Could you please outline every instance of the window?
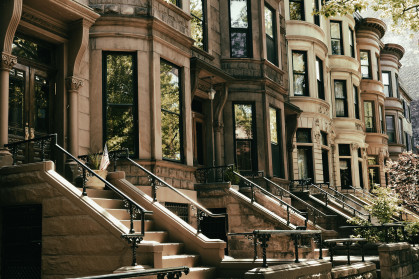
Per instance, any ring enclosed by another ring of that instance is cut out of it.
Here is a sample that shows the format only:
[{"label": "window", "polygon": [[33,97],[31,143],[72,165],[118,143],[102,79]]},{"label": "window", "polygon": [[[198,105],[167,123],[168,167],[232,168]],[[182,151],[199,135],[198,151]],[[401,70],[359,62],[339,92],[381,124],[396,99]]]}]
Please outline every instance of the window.
[{"label": "window", "polygon": [[191,22],[191,34],[193,39],[195,40],[194,45],[199,48],[206,51],[208,50],[208,45],[206,21],[206,0],[191,0],[190,3],[191,7],[190,8],[190,12],[192,17]]},{"label": "window", "polygon": [[387,115],[386,118],[386,124],[387,130],[388,142],[390,143],[394,143],[396,142],[395,135],[395,129],[394,116]]},{"label": "window", "polygon": [[289,3],[290,15],[290,19],[293,20],[305,20],[304,5],[304,0],[290,0]]},{"label": "window", "polygon": [[351,149],[349,144],[339,144],[338,147],[339,152],[339,156],[351,156]]},{"label": "window", "polygon": [[410,107],[411,106],[407,105],[407,114],[406,118],[407,118],[410,123],[411,121],[411,112]]},{"label": "window", "polygon": [[322,132],[321,133],[321,145],[326,146],[328,145],[327,134],[328,133]]},{"label": "window", "polygon": [[348,186],[352,186],[352,178],[351,163],[351,159],[347,158],[345,159],[341,158],[339,161],[340,173],[340,177],[341,185],[342,189],[347,189],[351,188]]},{"label": "window", "polygon": [[364,101],[364,112],[365,124],[366,132],[368,132],[372,133],[376,132],[375,126],[374,111],[374,102],[370,101]]},{"label": "window", "polygon": [[322,159],[323,177],[323,182],[325,183],[330,182],[329,165],[328,158],[329,158],[328,154],[328,150],[324,149],[322,149]]},{"label": "window", "polygon": [[364,188],[363,173],[362,160],[358,162],[358,169],[359,173],[360,187],[363,188]]},{"label": "window", "polygon": [[182,124],[181,84],[180,75],[180,68],[166,61],[161,60],[160,71],[161,108],[161,124],[162,146],[162,158],[168,160],[183,161],[183,147]]},{"label": "window", "polygon": [[173,4],[174,5],[175,5],[180,8],[182,7],[181,4],[182,1],[180,0],[165,0],[168,2]]},{"label": "window", "polygon": [[296,139],[297,143],[312,143],[311,134],[311,129],[309,128],[299,128],[297,131],[296,135]]},{"label": "window", "polygon": [[252,47],[250,19],[250,12],[248,0],[230,0],[229,10],[230,12],[230,39],[231,57],[236,58],[243,58],[252,57]]},{"label": "window", "polygon": [[399,78],[397,74],[395,74],[396,90],[397,98],[401,99],[400,98],[399,85]]},{"label": "window", "polygon": [[391,85],[391,72],[382,72],[382,80],[384,87],[384,92],[386,97],[393,97]]},{"label": "window", "polygon": [[277,108],[269,107],[270,121],[270,131],[271,145],[273,176],[284,178],[284,170],[282,149],[281,140],[282,139],[281,134],[281,117],[280,110],[276,109]]},{"label": "window", "polygon": [[[313,5],[313,12],[318,12],[320,9],[320,0],[314,0]],[[319,26],[320,26],[320,15],[318,14],[314,14],[314,23]]]},{"label": "window", "polygon": [[306,179],[311,178],[313,181],[313,166],[312,151],[312,147],[310,146],[298,146],[297,149],[297,160],[299,179]]},{"label": "window", "polygon": [[275,11],[269,7],[265,4],[265,31],[266,35],[267,55],[267,60],[274,64],[274,65],[278,65],[276,41],[276,22]]},{"label": "window", "polygon": [[351,57],[355,58],[355,45],[354,32],[350,27],[349,30],[349,42]]},{"label": "window", "polygon": [[360,52],[361,70],[362,78],[371,79],[370,59],[370,52],[366,50],[361,50]]},{"label": "window", "polygon": [[318,98],[325,100],[324,84],[323,73],[323,64],[322,60],[317,57],[316,58],[316,76],[317,82]]},{"label": "window", "polygon": [[235,138],[235,148],[236,152],[235,156],[237,168],[240,170],[248,171],[252,171],[257,169],[256,143],[254,136],[254,108],[252,104],[233,104],[234,116]]},{"label": "window", "polygon": [[398,136],[399,134],[398,138],[399,144],[404,144],[403,139],[403,122],[402,118],[399,118],[399,128],[398,126],[399,131]]},{"label": "window", "polygon": [[293,66],[293,78],[294,92],[294,96],[308,96],[309,94],[308,89],[307,58],[307,54],[306,52],[298,51],[294,51],[292,52]]},{"label": "window", "polygon": [[343,49],[342,35],[341,22],[339,21],[330,21],[330,29],[332,54],[335,55],[342,55],[344,54]]},{"label": "window", "polygon": [[379,107],[379,122],[382,135],[383,134],[385,134],[385,127],[383,117],[383,107],[381,104]]},{"label": "window", "polygon": [[411,151],[412,150],[411,145],[411,140],[409,135],[406,131],[405,133],[405,137],[406,149],[407,151]]},{"label": "window", "polygon": [[376,58],[376,64],[377,70],[376,68],[377,72],[377,80],[380,80],[381,77],[380,72],[381,69],[380,64],[380,58],[377,53]]},{"label": "window", "polygon": [[104,77],[103,82],[103,113],[104,117],[103,128],[103,140],[107,143],[109,150],[119,150],[127,147],[132,155],[138,156],[138,149],[137,145],[138,141],[137,112],[137,80],[136,53],[129,53],[105,52],[103,56]]},{"label": "window", "polygon": [[335,102],[336,110],[336,117],[348,117],[348,107],[346,89],[346,81],[344,80],[335,80],[334,83]]},{"label": "window", "polygon": [[378,167],[369,167],[368,170],[370,185],[370,189],[372,189],[377,185],[375,184],[380,184],[380,168]]},{"label": "window", "polygon": [[353,86],[353,90],[354,104],[354,114],[356,119],[360,119],[359,107],[359,103],[358,88],[355,86]]}]

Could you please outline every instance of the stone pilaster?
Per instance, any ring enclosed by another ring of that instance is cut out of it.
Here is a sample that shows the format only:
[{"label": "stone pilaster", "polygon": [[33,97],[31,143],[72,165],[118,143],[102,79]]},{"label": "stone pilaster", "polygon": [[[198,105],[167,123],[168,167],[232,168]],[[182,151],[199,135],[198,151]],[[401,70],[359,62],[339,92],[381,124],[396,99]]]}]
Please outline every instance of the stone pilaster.
[{"label": "stone pilaster", "polygon": [[12,164],[12,158],[10,153],[7,148],[3,146],[8,143],[8,115],[9,93],[9,72],[17,62],[17,58],[9,53],[3,52],[1,53],[0,76],[0,167],[3,166]]}]

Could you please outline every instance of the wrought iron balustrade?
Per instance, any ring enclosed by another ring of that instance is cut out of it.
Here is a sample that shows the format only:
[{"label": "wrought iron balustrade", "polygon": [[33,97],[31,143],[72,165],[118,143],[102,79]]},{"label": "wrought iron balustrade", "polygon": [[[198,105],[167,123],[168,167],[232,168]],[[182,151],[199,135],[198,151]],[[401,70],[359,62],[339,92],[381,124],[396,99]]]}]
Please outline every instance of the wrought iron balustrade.
[{"label": "wrought iron balustrade", "polygon": [[243,185],[246,186],[250,187],[251,195],[251,203],[255,203],[255,192],[258,191],[272,198],[281,204],[281,206],[285,207],[286,209],[287,215],[286,222],[287,220],[287,225],[290,225],[290,217],[291,213],[297,214],[303,217],[304,217],[305,228],[306,226],[307,228],[308,218],[308,214],[299,210],[291,205],[287,203],[270,192],[255,183],[237,172],[233,170],[232,173],[237,176],[241,180]]},{"label": "wrought iron balustrade", "polygon": [[189,267],[184,266],[182,267],[174,267],[155,269],[150,269],[140,270],[128,272],[99,275],[82,277],[72,278],[73,279],[111,279],[132,278],[157,275],[157,279],[165,279],[163,278],[172,279],[177,279],[181,277],[183,272],[186,276],[189,272]]},{"label": "wrought iron balustrade", "polygon": [[410,239],[409,240],[405,229],[405,225],[396,223],[384,223],[386,224],[378,225],[356,226],[341,226],[340,229],[343,230],[349,230],[359,235],[363,238],[368,238],[369,235],[373,235],[376,236],[380,233],[384,235],[384,242],[388,243],[391,242],[399,242],[400,240],[412,242],[410,243],[414,244],[415,237],[417,240],[417,235]]},{"label": "wrought iron balustrade", "polygon": [[245,237],[253,242],[254,248],[254,260],[258,259],[258,251],[257,246],[260,246],[262,249],[262,261],[263,259],[262,267],[268,267],[267,260],[267,254],[266,250],[268,246],[268,243],[272,235],[291,236],[294,245],[295,263],[299,263],[299,256],[298,252],[299,246],[299,242],[303,236],[309,236],[314,239],[317,243],[319,248],[319,259],[323,258],[322,248],[323,244],[321,230],[254,230],[253,232],[237,233],[229,233],[228,236],[241,236]]},{"label": "wrought iron balustrade", "polygon": [[[137,244],[141,242],[145,234],[145,214],[152,214],[152,212],[145,209],[109,182],[98,175],[91,169],[71,154],[57,143],[57,134],[52,134],[45,137],[31,139],[26,141],[21,141],[4,145],[12,150],[14,164],[16,162],[15,158],[16,154],[15,150],[17,150],[18,146],[29,142],[40,142],[41,146],[48,140],[52,146],[76,163],[82,174],[82,195],[87,197],[86,182],[88,178],[94,176],[107,186],[107,188],[111,190],[122,198],[125,206],[129,212],[130,218],[130,223],[129,234],[123,234],[122,238],[126,239],[132,246],[132,265],[136,266],[136,250]],[[134,229],[134,219],[140,214],[141,226],[141,233],[136,233]],[[42,155],[42,162],[46,159],[44,155]]]},{"label": "wrought iron balustrade", "polygon": [[328,206],[329,200],[334,200],[336,203],[341,205],[343,210],[344,209],[350,210],[352,211],[354,216],[357,216],[361,218],[370,222],[371,222],[371,216],[370,214],[366,214],[362,212],[350,205],[346,203],[341,199],[340,199],[326,191],[317,186],[313,184],[312,184],[308,186],[316,190],[321,194],[322,194],[325,200],[325,205]]},{"label": "wrought iron balustrade", "polygon": [[317,218],[321,217],[322,218],[326,219],[329,217],[336,217],[336,215],[329,215],[322,212],[316,208],[292,193],[269,179],[265,177],[264,176],[264,180],[268,182],[269,184],[274,186],[275,188],[279,190],[281,194],[281,199],[284,192],[294,199],[300,202],[300,204],[304,206],[306,210],[306,216],[307,220],[311,220],[315,226],[317,223]]},{"label": "wrought iron balustrade", "polygon": [[305,179],[298,179],[290,180],[290,184],[289,187],[290,191],[298,191],[302,192],[308,190],[309,190],[309,186],[310,184],[311,178],[307,178]]},{"label": "wrought iron balustrade", "polygon": [[[114,173],[117,169],[117,161],[126,157],[126,150],[118,150],[114,151],[109,151],[108,153],[109,157],[109,161],[112,162],[113,169]],[[90,163],[90,155],[81,155],[77,157],[87,163]],[[97,152],[99,153],[95,153],[95,155],[103,155],[103,152]]]},{"label": "wrought iron balustrade", "polygon": [[192,210],[196,210],[197,226],[197,234],[202,233],[201,226],[201,222],[204,217],[221,218],[227,218],[227,213],[215,214],[210,211],[197,202],[181,192],[177,189],[160,178],[153,173],[130,158],[128,148],[125,151],[125,156],[121,155],[121,158],[123,158],[130,162],[130,163],[144,172],[148,176],[151,186],[151,192],[152,198],[154,202],[158,202],[157,193],[157,189],[160,187],[166,187],[176,194],[180,196],[184,199],[191,204]]},{"label": "wrought iron balustrade", "polygon": [[346,196],[335,189],[331,188],[329,184],[330,183],[315,183],[317,184],[312,184],[324,190],[323,185],[327,186],[325,191],[328,191],[332,193],[331,195],[332,195],[337,199],[339,199],[346,204],[348,204],[347,200],[348,201],[356,205],[365,210],[366,210],[364,206],[365,205],[363,205],[349,197]]},{"label": "wrought iron balustrade", "polygon": [[365,260],[364,253],[364,246],[367,240],[364,238],[342,238],[338,239],[329,239],[324,241],[325,246],[329,247],[330,260],[332,264],[332,267],[334,267],[334,258],[333,260],[334,253],[338,243],[342,243],[345,246],[347,254],[347,264],[349,265],[351,264],[350,257],[350,247],[355,243],[359,243],[361,247],[361,250],[362,262],[366,261]]},{"label": "wrought iron balustrade", "polygon": [[227,182],[229,181],[228,174],[232,170],[232,166],[230,165],[228,166],[221,166],[205,168],[201,168],[197,169],[195,173],[196,181],[199,183],[218,183]]},{"label": "wrought iron balustrade", "polygon": [[13,165],[17,165],[17,164],[29,159],[30,158],[25,158],[25,154],[20,154],[19,147],[23,145],[32,144],[38,151],[33,153],[32,161],[35,162],[40,161],[44,161],[48,159],[52,159],[51,156],[51,148],[53,140],[57,136],[53,135],[49,135],[45,136],[21,141],[17,141],[3,145],[11,151],[13,161]]}]

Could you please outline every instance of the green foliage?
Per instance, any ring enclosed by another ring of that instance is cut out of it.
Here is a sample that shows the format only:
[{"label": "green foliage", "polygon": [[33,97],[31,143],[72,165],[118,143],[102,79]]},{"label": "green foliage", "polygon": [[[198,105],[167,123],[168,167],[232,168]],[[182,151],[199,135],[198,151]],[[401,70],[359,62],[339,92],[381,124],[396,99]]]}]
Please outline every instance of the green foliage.
[{"label": "green foliage", "polygon": [[419,31],[419,2],[416,0],[371,0],[373,1],[365,0],[330,0],[328,1],[324,1],[319,13],[327,17],[333,17],[339,15],[351,15],[355,12],[364,10],[370,8],[376,11],[382,11],[381,17],[391,18],[393,22],[393,28],[397,30],[409,29],[414,32]]},{"label": "green foliage", "polygon": [[412,236],[413,235],[417,235],[419,232],[419,222],[406,222],[405,225],[405,230],[407,234]]},{"label": "green foliage", "polygon": [[229,168],[225,171],[224,176],[224,180],[227,181],[231,182],[232,185],[238,185],[240,181],[240,177],[233,173],[233,171],[238,172],[237,167],[235,166],[231,167],[233,168]]},{"label": "green foliage", "polygon": [[377,196],[373,200],[371,205],[367,206],[367,210],[369,211],[371,215],[375,217],[379,220],[380,224],[388,223],[392,222],[392,217],[399,214],[401,210],[400,203],[397,193],[393,192],[390,188],[382,187],[378,187],[380,186],[374,188],[372,192]]},{"label": "green foliage", "polygon": [[103,156],[98,153],[93,153],[88,155],[88,159],[87,164],[90,168],[94,170],[98,170],[100,166],[100,164],[102,157]]}]

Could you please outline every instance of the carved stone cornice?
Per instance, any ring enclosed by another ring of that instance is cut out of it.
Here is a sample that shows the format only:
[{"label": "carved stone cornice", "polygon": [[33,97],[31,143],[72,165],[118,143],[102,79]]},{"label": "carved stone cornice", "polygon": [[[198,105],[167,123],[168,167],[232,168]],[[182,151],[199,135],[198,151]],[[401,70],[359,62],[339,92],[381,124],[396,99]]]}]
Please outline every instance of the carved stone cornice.
[{"label": "carved stone cornice", "polygon": [[72,91],[78,91],[78,89],[84,85],[84,81],[83,80],[79,78],[74,76],[71,76],[66,78],[66,82],[67,90]]},{"label": "carved stone cornice", "polygon": [[5,52],[2,52],[1,55],[1,61],[0,70],[3,70],[10,71],[17,62],[17,57]]}]

